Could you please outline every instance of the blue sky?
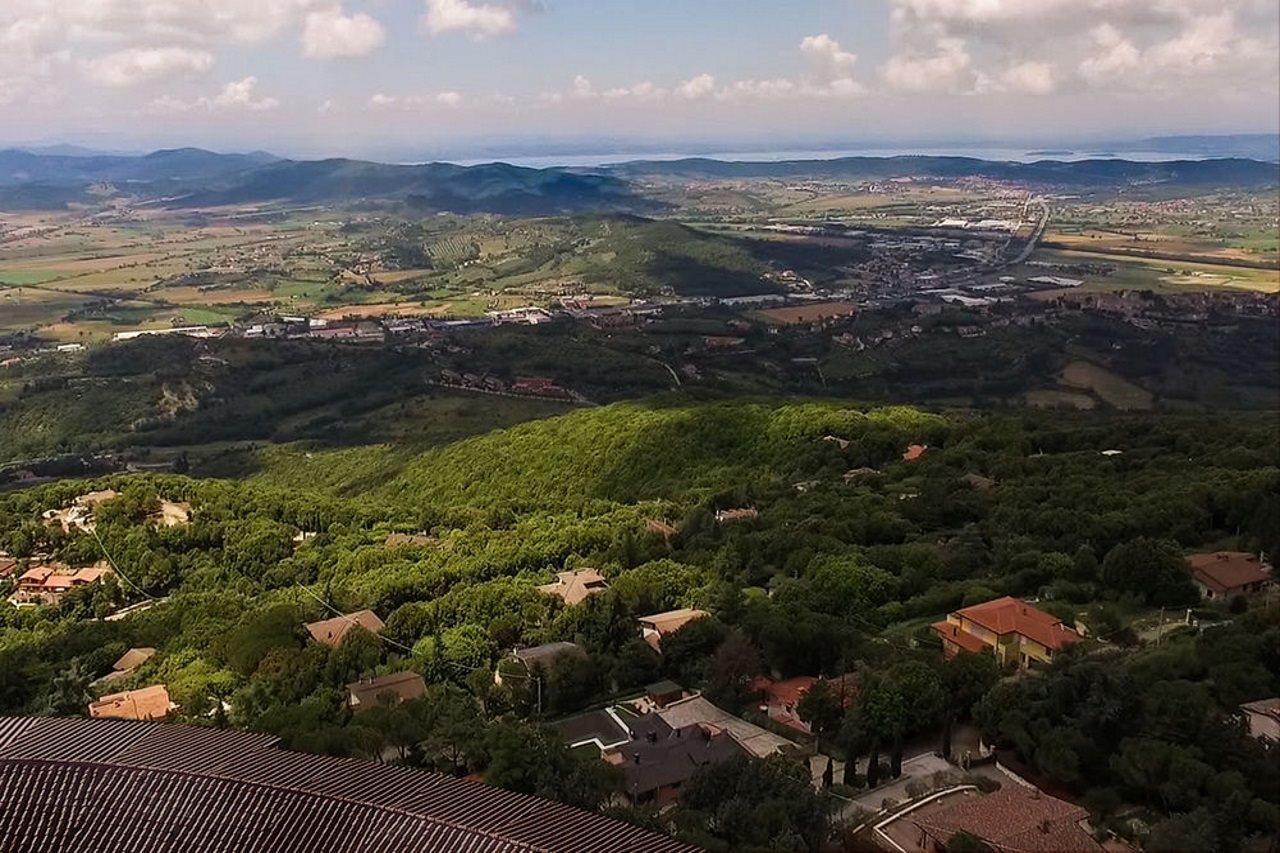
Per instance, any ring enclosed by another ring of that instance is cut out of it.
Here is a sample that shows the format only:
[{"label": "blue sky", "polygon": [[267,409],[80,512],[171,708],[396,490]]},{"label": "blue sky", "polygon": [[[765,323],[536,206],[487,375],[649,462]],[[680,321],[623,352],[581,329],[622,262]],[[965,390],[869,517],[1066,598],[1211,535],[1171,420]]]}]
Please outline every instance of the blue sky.
[{"label": "blue sky", "polygon": [[724,145],[879,140],[1002,139],[1051,142],[1178,132],[1275,131],[1280,123],[1279,11],[1274,0],[891,0],[5,0],[0,5],[0,134],[6,142],[63,141],[119,147],[195,144],[224,148],[261,148],[306,155],[491,150],[609,139],[656,145],[703,140]]}]

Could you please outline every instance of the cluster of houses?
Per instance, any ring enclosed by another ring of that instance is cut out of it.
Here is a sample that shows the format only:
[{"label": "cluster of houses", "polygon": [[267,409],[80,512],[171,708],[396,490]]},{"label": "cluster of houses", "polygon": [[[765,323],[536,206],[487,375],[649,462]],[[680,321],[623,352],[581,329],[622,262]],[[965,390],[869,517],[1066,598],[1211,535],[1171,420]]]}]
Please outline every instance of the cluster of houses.
[{"label": "cluster of houses", "polygon": [[8,599],[9,603],[17,607],[27,607],[41,605],[56,605],[68,591],[89,585],[113,574],[112,568],[104,560],[89,566],[74,568],[56,561],[42,560],[35,565],[30,566],[18,577],[13,591]]},{"label": "cluster of houses", "polygon": [[[65,532],[69,533],[75,531],[92,532],[96,527],[94,513],[98,507],[118,497],[118,493],[111,489],[91,491],[76,497],[68,507],[47,510],[43,514],[43,518],[47,524],[59,526]],[[149,521],[168,528],[185,524],[190,520],[191,508],[187,503],[161,499],[158,506],[149,517]]]},{"label": "cluster of houses", "polygon": [[573,393],[549,378],[541,377],[518,377],[509,382],[494,376],[443,369],[440,373],[439,384],[449,387],[488,393],[565,400],[575,399]]}]

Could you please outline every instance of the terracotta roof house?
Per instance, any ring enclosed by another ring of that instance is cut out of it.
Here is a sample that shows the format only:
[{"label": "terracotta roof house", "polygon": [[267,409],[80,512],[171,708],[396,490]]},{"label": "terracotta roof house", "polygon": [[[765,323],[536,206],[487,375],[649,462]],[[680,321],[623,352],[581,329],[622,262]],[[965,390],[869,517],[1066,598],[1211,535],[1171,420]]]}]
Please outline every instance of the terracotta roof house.
[{"label": "terracotta roof house", "polygon": [[680,787],[704,767],[747,753],[729,733],[712,725],[695,723],[679,728],[673,727],[657,714],[642,715],[630,724],[632,739],[603,753],[604,760],[618,768],[623,777],[626,796],[633,805],[646,803],[669,804],[678,798]]},{"label": "terracotta roof house", "polygon": [[35,717],[0,717],[0,838],[20,844],[14,851],[58,850],[145,851],[149,853],[222,853],[238,849],[269,853],[334,853],[467,851],[473,853],[693,853],[697,848],[636,826],[564,805],[444,775],[379,763],[284,751],[274,736],[243,731],[133,721]]},{"label": "terracotta roof house", "polygon": [[637,620],[641,627],[642,637],[651,647],[660,652],[661,640],[681,629],[688,623],[707,616],[706,612],[698,609],[682,608],[675,610],[642,617]]},{"label": "terracotta roof house", "polygon": [[722,510],[718,510],[715,514],[715,521],[722,524],[752,520],[758,517],[758,510],[752,507],[745,507]]},{"label": "terracotta roof house", "polygon": [[664,539],[669,539],[678,533],[677,529],[672,525],[663,519],[648,519],[646,522],[646,529],[650,532],[655,533],[664,537]]},{"label": "terracotta roof house", "polygon": [[902,455],[903,461],[910,462],[917,461],[925,455],[928,449],[928,445],[913,444],[908,446]]},{"label": "terracotta roof house", "polygon": [[983,796],[963,796],[937,811],[930,810],[912,819],[918,831],[917,849],[942,852],[955,835],[963,832],[980,840],[994,850],[1003,853],[1099,853],[1104,849],[1087,831],[1088,810],[1019,784],[1008,782],[996,792]]},{"label": "terracotta roof house", "polygon": [[369,679],[364,679],[347,685],[348,706],[357,712],[364,711],[382,704],[397,704],[422,697],[426,691],[425,682],[421,675],[411,671],[403,671]]},{"label": "terracotta roof house", "polygon": [[558,597],[569,607],[581,603],[592,595],[602,592],[609,587],[605,579],[594,567],[572,571],[557,572],[556,582],[536,587],[539,592]]},{"label": "terracotta roof house", "polygon": [[1047,663],[1061,650],[1082,639],[1076,631],[1065,626],[1060,619],[1018,599],[1007,596],[950,613],[946,619],[930,626],[943,642],[944,654],[949,658],[963,652],[979,652],[990,648],[1001,665],[1014,663],[1024,668],[1034,663]]},{"label": "terracotta roof house", "polygon": [[436,538],[424,533],[412,533],[395,532],[388,534],[383,545],[388,548],[411,547],[425,547],[436,543]]},{"label": "terracotta roof house", "polygon": [[18,579],[16,589],[9,599],[14,605],[35,604],[56,604],[67,591],[93,583],[112,573],[111,565],[101,561],[91,566],[73,569],[60,563],[44,563],[27,569]]},{"label": "terracotta roof house", "polygon": [[857,698],[857,678],[855,673],[849,673],[834,679],[821,679],[811,676],[799,676],[780,681],[763,676],[755,677],[749,687],[760,699],[759,710],[778,723],[805,734],[812,734],[811,727],[798,715],[798,704],[818,680],[824,680],[831,691],[839,700],[844,708],[850,707]]},{"label": "terracotta roof house", "polygon": [[1211,600],[1229,599],[1239,595],[1251,595],[1262,591],[1274,584],[1272,566],[1257,555],[1245,552],[1215,552],[1187,555],[1186,562],[1194,582],[1204,598]]},{"label": "terracotta roof house", "polygon": [[333,647],[340,645],[350,630],[357,626],[378,635],[384,627],[382,620],[370,610],[361,610],[349,614],[306,624],[306,629],[314,641]]},{"label": "terracotta roof house", "polygon": [[1260,740],[1268,740],[1280,745],[1280,696],[1247,703],[1240,706],[1247,726],[1249,735]]},{"label": "terracotta roof house", "polygon": [[140,666],[156,654],[156,649],[149,647],[130,648],[113,664],[112,671],[102,678],[101,681],[107,681],[121,679],[131,674]]},{"label": "terracotta roof house", "polygon": [[165,684],[158,684],[139,689],[106,695],[89,705],[88,709],[90,717],[148,721],[163,720],[176,706],[171,700]]}]

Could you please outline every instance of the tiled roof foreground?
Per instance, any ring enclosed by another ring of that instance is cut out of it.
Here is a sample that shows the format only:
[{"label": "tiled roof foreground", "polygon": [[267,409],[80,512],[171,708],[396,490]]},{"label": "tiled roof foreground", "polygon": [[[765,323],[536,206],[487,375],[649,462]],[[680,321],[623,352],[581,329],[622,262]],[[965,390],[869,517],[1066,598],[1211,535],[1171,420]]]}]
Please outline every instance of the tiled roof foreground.
[{"label": "tiled roof foreground", "polygon": [[145,850],[157,853],[308,852],[412,853],[416,851],[652,851],[656,853],[693,850],[672,839],[568,806],[441,775],[368,762],[296,753],[276,748],[277,738],[255,733],[135,721],[70,718],[0,717],[0,832],[5,852]]}]

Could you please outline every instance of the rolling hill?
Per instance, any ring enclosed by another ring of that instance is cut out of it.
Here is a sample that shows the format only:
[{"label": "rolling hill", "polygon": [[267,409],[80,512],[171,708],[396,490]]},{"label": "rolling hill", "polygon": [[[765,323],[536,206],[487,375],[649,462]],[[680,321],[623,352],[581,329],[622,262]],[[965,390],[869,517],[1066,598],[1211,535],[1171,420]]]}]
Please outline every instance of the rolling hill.
[{"label": "rolling hill", "polygon": [[467,167],[444,163],[398,165],[343,159],[308,161],[283,160],[264,153],[222,154],[192,148],[157,151],[144,156],[75,156],[36,154],[20,150],[0,151],[0,209],[58,209],[74,203],[91,204],[108,196],[125,196],[141,202],[160,201],[170,207],[201,207],[238,204],[398,203],[418,212],[492,213],[514,215],[543,215],[593,211],[653,212],[661,205],[636,197],[627,181],[609,175],[581,174],[555,169],[531,169],[496,163]]}]

